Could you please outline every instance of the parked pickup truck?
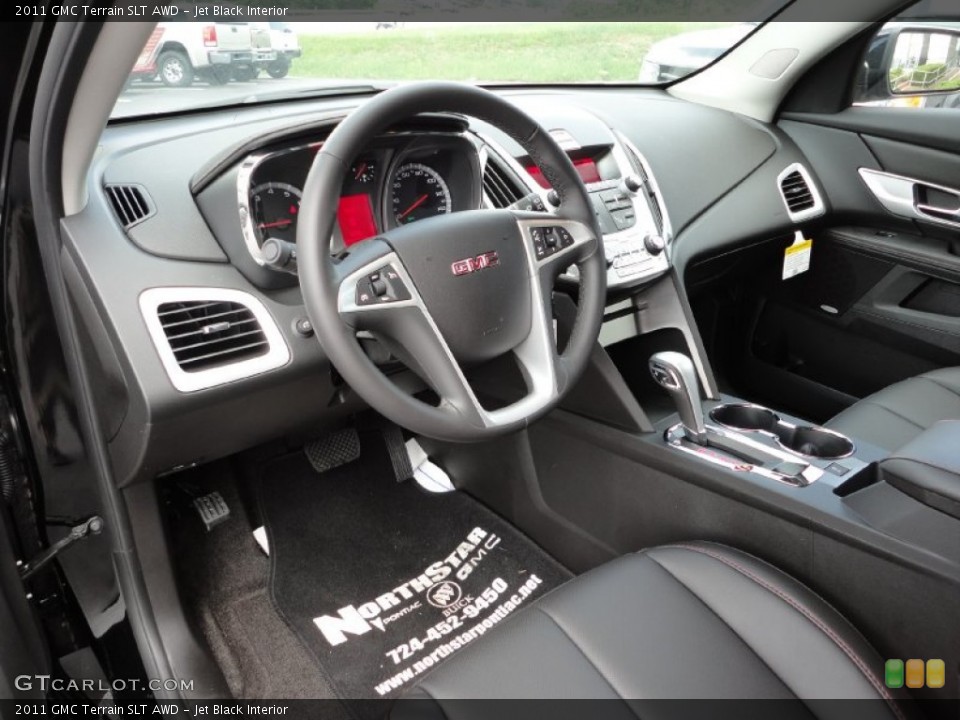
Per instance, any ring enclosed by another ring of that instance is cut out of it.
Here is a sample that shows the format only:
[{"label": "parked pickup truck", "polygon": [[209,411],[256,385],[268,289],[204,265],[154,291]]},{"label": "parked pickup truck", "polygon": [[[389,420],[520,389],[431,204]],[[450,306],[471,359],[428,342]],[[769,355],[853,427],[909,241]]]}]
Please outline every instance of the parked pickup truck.
[{"label": "parked pickup truck", "polygon": [[266,59],[261,53],[257,58],[257,67],[265,70],[270,77],[278,79],[288,76],[293,59],[301,57],[302,51],[298,37],[290,23],[282,22],[255,22],[250,24],[253,30],[255,48],[263,46],[268,47],[272,52],[272,56]]},{"label": "parked pickup truck", "polygon": [[175,87],[187,87],[197,79],[218,85],[225,84],[235,77],[252,77],[256,74],[250,24],[245,22],[220,22],[205,24],[176,22],[160,23],[163,33],[157,50],[156,67],[157,75],[165,85]]}]

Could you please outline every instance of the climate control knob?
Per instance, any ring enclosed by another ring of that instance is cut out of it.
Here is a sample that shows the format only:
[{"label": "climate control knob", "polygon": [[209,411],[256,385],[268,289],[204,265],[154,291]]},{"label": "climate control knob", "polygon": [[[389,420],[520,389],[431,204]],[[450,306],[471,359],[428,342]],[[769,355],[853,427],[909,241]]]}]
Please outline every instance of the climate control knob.
[{"label": "climate control knob", "polygon": [[658,255],[664,251],[666,247],[666,241],[661,235],[655,234],[648,234],[644,239],[644,245],[648,253],[653,256]]}]

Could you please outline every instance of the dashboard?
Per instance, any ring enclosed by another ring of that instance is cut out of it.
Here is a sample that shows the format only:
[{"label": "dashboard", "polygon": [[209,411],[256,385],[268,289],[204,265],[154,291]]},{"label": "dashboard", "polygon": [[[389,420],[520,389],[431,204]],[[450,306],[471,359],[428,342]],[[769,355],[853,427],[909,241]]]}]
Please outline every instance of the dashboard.
[{"label": "dashboard", "polygon": [[[529,156],[508,152],[494,137],[469,126],[461,117],[434,115],[430,127],[413,125],[384,134],[352,161],[343,179],[331,247],[333,256],[349,253],[354,246],[381,233],[443,214],[486,208],[510,208],[547,213],[556,212],[559,202],[545,177]],[[672,229],[656,179],[640,151],[625,138],[611,132],[583,144],[563,127],[551,130],[589,190],[609,263],[608,286],[618,290],[652,280],[669,269],[668,244]],[[236,179],[237,214],[248,259],[236,246],[236,233],[218,219],[227,203],[215,181],[197,195],[215,231],[219,244],[256,285],[268,288],[282,286],[285,281],[263,275],[261,268],[296,276],[296,237],[299,209],[306,177],[330,127],[320,126],[314,132],[250,152],[237,162]],[[566,280],[577,282],[575,266],[563,275]],[[232,175],[229,165],[208,174]],[[546,255],[551,249],[546,238],[539,252]],[[589,122],[600,122],[583,111]]]},{"label": "dashboard", "polygon": [[[314,431],[364,409],[364,403],[339,379],[309,327],[293,263],[277,261],[263,252],[276,244],[293,251],[304,182],[316,152],[339,121],[364,99],[327,98],[269,106],[206,112],[145,122],[119,122],[107,128],[89,178],[90,200],[81,212],[64,220],[65,268],[70,296],[109,392],[99,407],[119,484],[127,484],[235,453],[276,437]],[[662,91],[516,90],[504,94],[550,131],[569,156],[589,189],[607,258],[611,313],[647,290],[669,284],[693,257],[785,231],[792,226],[778,191],[777,175],[803,157],[784,133],[725,112],[670,99]],[[552,190],[514,139],[481,120],[445,115],[419,116],[374,138],[345,172],[329,251],[336,257],[399,225],[426,223],[434,215],[484,208],[514,207],[548,214],[555,211]],[[412,391],[422,386],[413,374],[399,371],[393,380]],[[559,279],[576,292],[576,267]]]}]

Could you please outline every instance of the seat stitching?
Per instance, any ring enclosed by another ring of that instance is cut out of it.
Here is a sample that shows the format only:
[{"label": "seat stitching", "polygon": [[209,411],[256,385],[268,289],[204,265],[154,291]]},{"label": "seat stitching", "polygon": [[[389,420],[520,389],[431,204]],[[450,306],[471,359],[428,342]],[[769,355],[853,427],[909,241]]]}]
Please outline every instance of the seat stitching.
[{"label": "seat stitching", "polygon": [[901,720],[906,720],[894,698],[870,671],[863,659],[822,620],[810,610],[784,592],[733,560],[726,558],[721,555],[700,547],[684,544],[666,546],[690,551],[709,556],[735,570],[786,602],[814,624],[838,646],[856,666],[879,694],[887,701],[892,712]]},{"label": "seat stitching", "polygon": [[924,425],[920,424],[900,413],[875,400],[868,400],[862,401],[866,404],[872,405],[881,409],[920,429],[924,429]]},{"label": "seat stitching", "polygon": [[936,380],[932,378],[927,375],[922,375],[919,379],[927,381],[944,390],[945,390],[958,397],[960,397],[960,393],[955,389]]},{"label": "seat stitching", "polygon": [[739,639],[757,658],[786,689],[798,700],[803,701],[786,682],[746,640],[743,636],[738,633],[732,626],[697,593],[649,553],[643,554],[652,561],[665,573],[699,602]]},{"label": "seat stitching", "polygon": [[593,660],[573,638],[570,634],[560,623],[555,617],[545,610],[539,605],[532,606],[551,621],[567,639],[570,643],[597,673],[601,678],[627,707],[631,714],[639,720],[640,717],[626,700],[625,696],[618,690]]}]

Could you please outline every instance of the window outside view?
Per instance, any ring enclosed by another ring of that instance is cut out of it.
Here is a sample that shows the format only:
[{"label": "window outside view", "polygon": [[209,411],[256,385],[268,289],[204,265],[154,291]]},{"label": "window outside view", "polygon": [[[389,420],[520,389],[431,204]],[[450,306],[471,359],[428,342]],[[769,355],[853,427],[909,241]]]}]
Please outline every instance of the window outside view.
[{"label": "window outside view", "polygon": [[151,34],[114,109],[114,117],[136,116],[227,104],[262,101],[353,86],[367,90],[409,81],[443,79],[487,84],[662,83],[679,79],[713,62],[757,28],[758,22],[413,22],[391,21],[351,22],[219,22],[161,22]]}]

